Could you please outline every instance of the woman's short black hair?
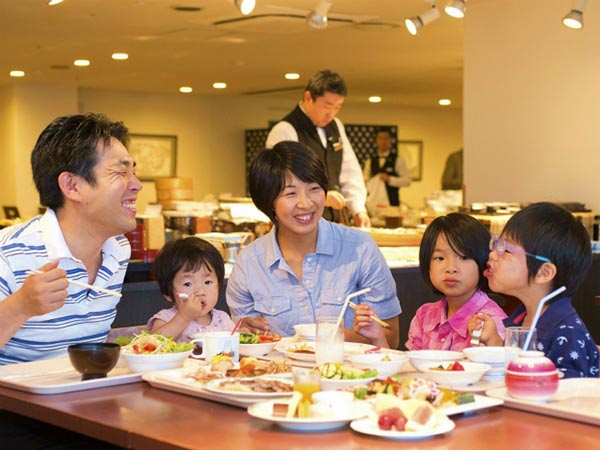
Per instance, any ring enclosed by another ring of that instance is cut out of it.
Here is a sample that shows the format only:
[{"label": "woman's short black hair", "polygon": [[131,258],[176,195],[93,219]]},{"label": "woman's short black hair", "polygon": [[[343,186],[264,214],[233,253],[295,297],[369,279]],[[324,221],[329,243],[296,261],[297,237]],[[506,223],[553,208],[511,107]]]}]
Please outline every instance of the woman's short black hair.
[{"label": "woman's short black hair", "polygon": [[250,172],[249,189],[253,201],[258,208],[271,219],[272,223],[277,224],[274,209],[274,202],[285,187],[287,173],[291,173],[305,183],[316,183],[327,193],[328,181],[324,166],[322,162],[313,151],[303,144],[295,141],[282,141],[272,148],[261,151],[253,160]]},{"label": "woman's short black hair", "polygon": [[420,245],[419,257],[420,271],[425,282],[436,294],[442,294],[432,284],[430,274],[431,259],[439,236],[443,234],[452,250],[458,255],[465,256],[475,261],[479,270],[479,279],[478,288],[487,292],[488,288],[487,279],[482,275],[486,268],[489,254],[490,233],[483,224],[471,216],[461,213],[451,213],[445,216],[437,217],[426,229]]},{"label": "woman's short black hair", "polygon": [[186,272],[196,272],[203,266],[216,274],[218,281],[219,287],[222,287],[224,282],[224,261],[219,251],[210,243],[200,238],[191,236],[170,241],[159,251],[153,265],[153,271],[161,293],[173,301],[174,300],[173,283],[176,274],[182,269]]},{"label": "woman's short black hair", "polygon": [[[590,267],[592,259],[590,237],[582,223],[565,208],[550,202],[538,202],[530,205],[514,214],[505,225],[502,234],[522,247],[527,252],[548,258],[557,267],[557,273],[553,281],[553,289],[563,286],[567,287],[564,295],[572,295],[585,278]],[[529,279],[534,277],[544,262],[531,257],[526,257]]]}]

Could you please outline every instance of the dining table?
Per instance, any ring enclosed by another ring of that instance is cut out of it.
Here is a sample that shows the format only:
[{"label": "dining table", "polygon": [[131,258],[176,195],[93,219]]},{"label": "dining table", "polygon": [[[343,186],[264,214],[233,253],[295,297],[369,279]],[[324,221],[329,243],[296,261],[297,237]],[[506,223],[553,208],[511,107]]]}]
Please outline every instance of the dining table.
[{"label": "dining table", "polygon": [[281,449],[359,449],[416,448],[422,446],[436,450],[458,449],[463,450],[498,450],[538,448],[546,450],[592,449],[600,446],[600,426],[499,406],[452,416],[456,426],[451,432],[422,441],[398,441],[357,433],[347,426],[333,431],[311,432],[286,430],[273,423],[249,416],[245,409],[153,387],[146,381],[74,392],[42,395],[0,386],[0,408],[125,448],[152,450],[198,449],[276,450]]}]

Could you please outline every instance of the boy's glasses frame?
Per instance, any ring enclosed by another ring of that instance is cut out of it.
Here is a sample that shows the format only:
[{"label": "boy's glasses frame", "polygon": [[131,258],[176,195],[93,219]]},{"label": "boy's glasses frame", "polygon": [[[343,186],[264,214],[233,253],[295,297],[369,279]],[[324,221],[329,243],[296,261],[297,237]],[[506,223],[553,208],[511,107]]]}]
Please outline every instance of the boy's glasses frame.
[{"label": "boy's glasses frame", "polygon": [[496,235],[492,235],[489,244],[489,251],[495,251],[499,255],[504,254],[507,250],[514,253],[519,253],[536,259],[543,262],[552,263],[550,259],[542,256],[536,255],[512,246],[507,243],[506,239],[500,238]]}]

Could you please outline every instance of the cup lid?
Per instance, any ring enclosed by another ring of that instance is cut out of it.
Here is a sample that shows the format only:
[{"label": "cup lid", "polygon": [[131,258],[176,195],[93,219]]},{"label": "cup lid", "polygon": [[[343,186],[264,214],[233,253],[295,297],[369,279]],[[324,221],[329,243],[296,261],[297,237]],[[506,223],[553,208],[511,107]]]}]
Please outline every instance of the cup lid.
[{"label": "cup lid", "polygon": [[554,372],[557,370],[555,364],[540,351],[521,351],[518,357],[512,360],[507,367],[507,371],[523,373],[541,373]]}]

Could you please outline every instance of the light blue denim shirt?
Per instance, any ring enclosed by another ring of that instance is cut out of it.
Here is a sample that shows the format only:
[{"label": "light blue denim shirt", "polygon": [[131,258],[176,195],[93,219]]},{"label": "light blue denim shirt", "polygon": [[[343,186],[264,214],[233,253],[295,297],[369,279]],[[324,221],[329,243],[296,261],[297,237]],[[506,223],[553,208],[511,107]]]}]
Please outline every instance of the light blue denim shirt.
[{"label": "light blue denim shirt", "polygon": [[[294,335],[293,325],[303,323],[314,323],[317,317],[338,316],[347,295],[369,287],[371,291],[351,300],[357,303],[367,303],[381,319],[387,319],[397,316],[401,311],[394,280],[383,256],[373,240],[367,233],[321,219],[319,223],[316,252],[305,255],[302,266],[302,282],[298,279],[285,260],[276,239],[276,228],[241,251],[237,259],[227,285],[227,302],[234,320],[247,316],[262,316],[268,321],[272,332],[287,336]],[[349,308],[345,311],[344,324],[346,328],[353,328],[354,311]]]}]

